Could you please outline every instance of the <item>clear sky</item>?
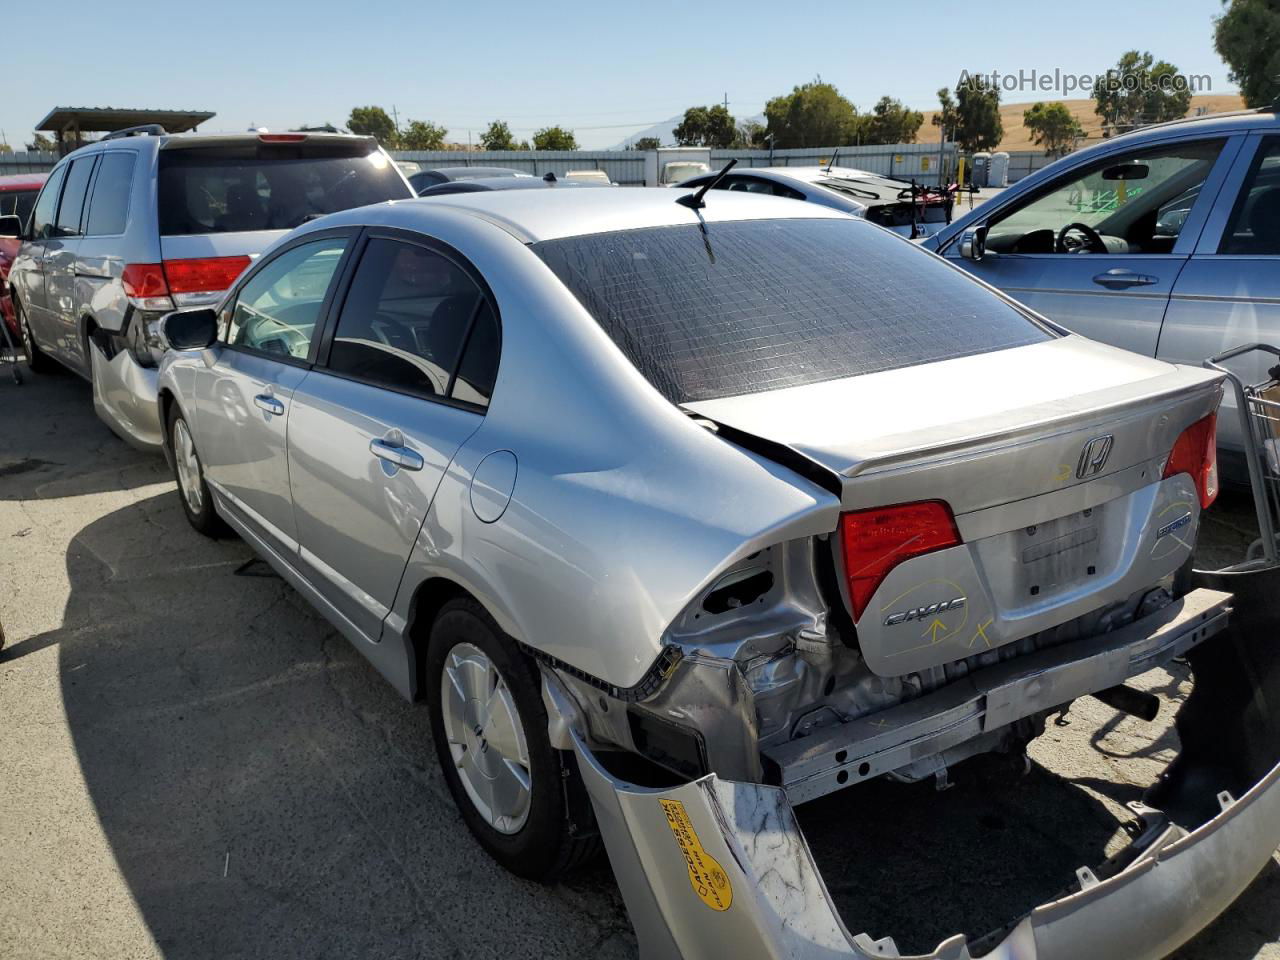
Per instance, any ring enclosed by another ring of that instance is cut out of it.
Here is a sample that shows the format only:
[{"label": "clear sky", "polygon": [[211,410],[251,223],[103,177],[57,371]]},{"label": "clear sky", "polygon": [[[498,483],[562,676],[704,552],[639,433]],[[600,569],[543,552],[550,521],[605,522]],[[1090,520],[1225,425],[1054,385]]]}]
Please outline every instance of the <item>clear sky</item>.
[{"label": "clear sky", "polygon": [[[760,112],[766,100],[820,74],[863,110],[887,93],[918,109],[933,108],[939,86],[953,86],[962,71],[1014,74],[1021,70],[1091,74],[1108,68],[1127,49],[1149,50],[1189,74],[1208,74],[1214,93],[1233,90],[1212,44],[1212,18],[1223,10],[1220,0],[1077,0],[1011,3],[875,2],[778,3],[639,0],[412,3],[401,0],[214,0],[117,0],[110,2],[10,0],[0,21],[0,68],[6,81],[0,99],[0,130],[17,149],[53,105],[205,109],[218,114],[203,130],[243,130],[251,124],[277,129],[326,122],[342,126],[354,105],[395,106],[400,120],[427,119],[448,126],[450,140],[464,142],[494,119],[505,119],[522,139],[539,126],[558,124],[575,129],[583,147],[605,147],[696,104],[721,102],[727,93],[731,111],[740,118]],[[1061,98],[1061,93],[1005,92],[1004,102]]]}]

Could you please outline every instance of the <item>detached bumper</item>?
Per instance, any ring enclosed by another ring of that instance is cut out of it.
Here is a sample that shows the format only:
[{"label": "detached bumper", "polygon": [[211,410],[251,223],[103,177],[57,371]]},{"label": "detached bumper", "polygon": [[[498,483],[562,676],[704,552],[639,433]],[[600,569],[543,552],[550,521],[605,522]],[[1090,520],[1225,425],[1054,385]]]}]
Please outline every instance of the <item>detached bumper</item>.
[{"label": "detached bumper", "polygon": [[[1177,721],[1185,748],[1149,799],[1165,810],[1147,810],[1142,834],[1127,851],[1093,871],[1081,867],[1068,893],[1036,908],[1005,932],[983,939],[982,953],[998,960],[1135,960],[1164,957],[1206,926],[1244,890],[1280,845],[1280,660],[1280,637],[1273,631],[1245,636],[1228,629],[1190,652],[1196,685]],[[639,939],[642,958],[824,959],[901,957],[892,938],[850,932],[832,902],[783,788],[721,780],[714,775],[668,789],[643,788],[619,779],[575,736],[574,745],[611,861]],[[970,944],[958,934],[916,960],[969,960]],[[1234,752],[1228,744],[1257,743],[1265,735],[1266,762]],[[1200,750],[1199,743],[1218,743],[1216,751]]]},{"label": "detached bumper", "polygon": [[140,366],[127,350],[119,350],[109,361],[97,344],[90,340],[89,348],[93,374],[94,407],[100,418],[128,443],[141,450],[158,453],[162,450],[163,427],[160,421],[158,399],[158,369]]}]

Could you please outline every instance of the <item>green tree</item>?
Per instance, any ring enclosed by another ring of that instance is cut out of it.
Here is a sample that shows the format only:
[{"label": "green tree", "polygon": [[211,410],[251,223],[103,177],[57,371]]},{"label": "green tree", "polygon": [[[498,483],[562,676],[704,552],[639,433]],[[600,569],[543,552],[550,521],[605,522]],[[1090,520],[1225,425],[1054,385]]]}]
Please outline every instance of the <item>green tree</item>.
[{"label": "green tree", "polygon": [[[951,137],[966,152],[991,150],[997,147],[1003,138],[1003,127],[999,112],[1000,90],[985,77],[978,75],[972,75],[965,71],[956,87],[951,129]],[[942,103],[944,112],[948,105]]]},{"label": "green tree", "polygon": [[408,150],[439,150],[444,148],[447,129],[434,123],[415,120],[411,120],[397,138],[397,143],[400,148]]},{"label": "green tree", "polygon": [[396,127],[391,118],[384,109],[378,106],[365,106],[352,108],[347,124],[352,133],[375,137],[380,144],[385,147],[395,146],[397,137]]},{"label": "green tree", "polygon": [[9,144],[4,142],[0,142],[0,154],[9,154],[13,152],[12,148]]},{"label": "green tree", "polygon": [[569,151],[578,149],[578,144],[573,132],[564,129],[559,126],[541,128],[533,134],[533,145],[535,150],[552,150]]},{"label": "green tree", "polygon": [[1071,152],[1074,148],[1077,140],[1084,136],[1084,130],[1065,105],[1059,102],[1048,103],[1038,102],[1023,112],[1023,124],[1033,134],[1033,142],[1044,147],[1047,156],[1059,157]]},{"label": "green tree", "polygon": [[637,151],[648,151],[658,149],[661,145],[659,137],[647,136],[639,138],[630,145],[629,149]]},{"label": "green tree", "polygon": [[1214,41],[1216,50],[1230,68],[1229,79],[1239,85],[1246,104],[1251,107],[1265,107],[1280,100],[1280,5],[1274,0],[1223,0],[1228,10],[1215,21]]},{"label": "green tree", "polygon": [[858,141],[865,144],[883,144],[912,143],[916,141],[918,131],[923,122],[923,113],[906,108],[900,101],[885,96],[878,101],[871,114],[862,115],[857,118]]},{"label": "green tree", "polygon": [[841,145],[852,142],[856,123],[856,111],[851,102],[840,94],[836,87],[822,81],[820,77],[809,83],[795,87],[791,93],[772,98],[766,105],[767,134],[773,135],[775,147],[782,148]]},{"label": "green tree", "polygon": [[36,132],[34,136],[33,140],[25,145],[26,151],[39,152],[54,152],[57,148],[55,142],[41,133]]},{"label": "green tree", "polygon": [[496,120],[491,122],[484,132],[480,136],[480,142],[485,150],[496,151],[508,151],[518,149],[518,145],[514,138],[508,125],[505,121]]},{"label": "green tree", "polygon": [[1114,68],[1095,78],[1093,96],[1096,114],[1102,118],[1104,137],[1143,125],[1184,117],[1190,107],[1191,93],[1186,78],[1180,75],[1174,65],[1164,61],[1155,62],[1151,53],[1132,50],[1122,55]]},{"label": "green tree", "polygon": [[735,140],[737,133],[735,119],[723,105],[689,107],[686,111],[682,121],[673,132],[678,143],[683,146],[703,146],[721,148],[729,147]]}]

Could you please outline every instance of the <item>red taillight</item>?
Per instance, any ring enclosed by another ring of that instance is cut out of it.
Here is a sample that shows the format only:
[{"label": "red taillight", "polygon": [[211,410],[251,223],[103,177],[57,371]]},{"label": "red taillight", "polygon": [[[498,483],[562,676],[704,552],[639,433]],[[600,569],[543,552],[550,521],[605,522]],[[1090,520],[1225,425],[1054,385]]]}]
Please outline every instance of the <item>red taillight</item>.
[{"label": "red taillight", "polygon": [[177,294],[184,293],[215,292],[227,289],[250,263],[248,255],[216,258],[178,259],[164,261],[163,268],[171,292]]},{"label": "red taillight", "polygon": [[293,143],[305,141],[307,138],[307,134],[293,133],[282,133],[280,134],[259,134],[259,141],[266,143]]},{"label": "red taillight", "polygon": [[1184,472],[1190,474],[1198,491],[1201,509],[1208,508],[1217,498],[1219,487],[1217,463],[1216,426],[1216,414],[1210,414],[1190,426],[1179,436],[1168,459],[1163,476],[1168,478]]},{"label": "red taillight", "polygon": [[840,517],[840,536],[844,569],[855,620],[859,619],[879,585],[895,566],[913,557],[962,543],[950,507],[943,501],[923,501],[847,513]]},{"label": "red taillight", "polygon": [[137,299],[168,296],[169,290],[162,264],[130,264],[125,267],[122,274],[122,285],[127,296]]}]

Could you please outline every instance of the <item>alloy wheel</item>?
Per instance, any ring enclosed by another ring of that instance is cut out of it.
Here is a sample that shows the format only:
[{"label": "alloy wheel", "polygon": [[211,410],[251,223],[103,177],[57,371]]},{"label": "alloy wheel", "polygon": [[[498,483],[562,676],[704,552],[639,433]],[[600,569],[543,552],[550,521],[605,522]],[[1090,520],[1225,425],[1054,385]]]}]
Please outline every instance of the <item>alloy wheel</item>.
[{"label": "alloy wheel", "polygon": [[529,816],[531,792],[531,768],[525,732],[512,693],[493,661],[479,648],[469,643],[459,643],[449,650],[441,676],[443,723],[450,753],[465,791],[480,816],[497,831],[509,835],[519,832]]},{"label": "alloy wheel", "polygon": [[188,427],[184,419],[180,417],[174,421],[173,434],[174,454],[180,489],[189,509],[194,513],[199,514],[203,507],[203,495],[200,465]]}]

